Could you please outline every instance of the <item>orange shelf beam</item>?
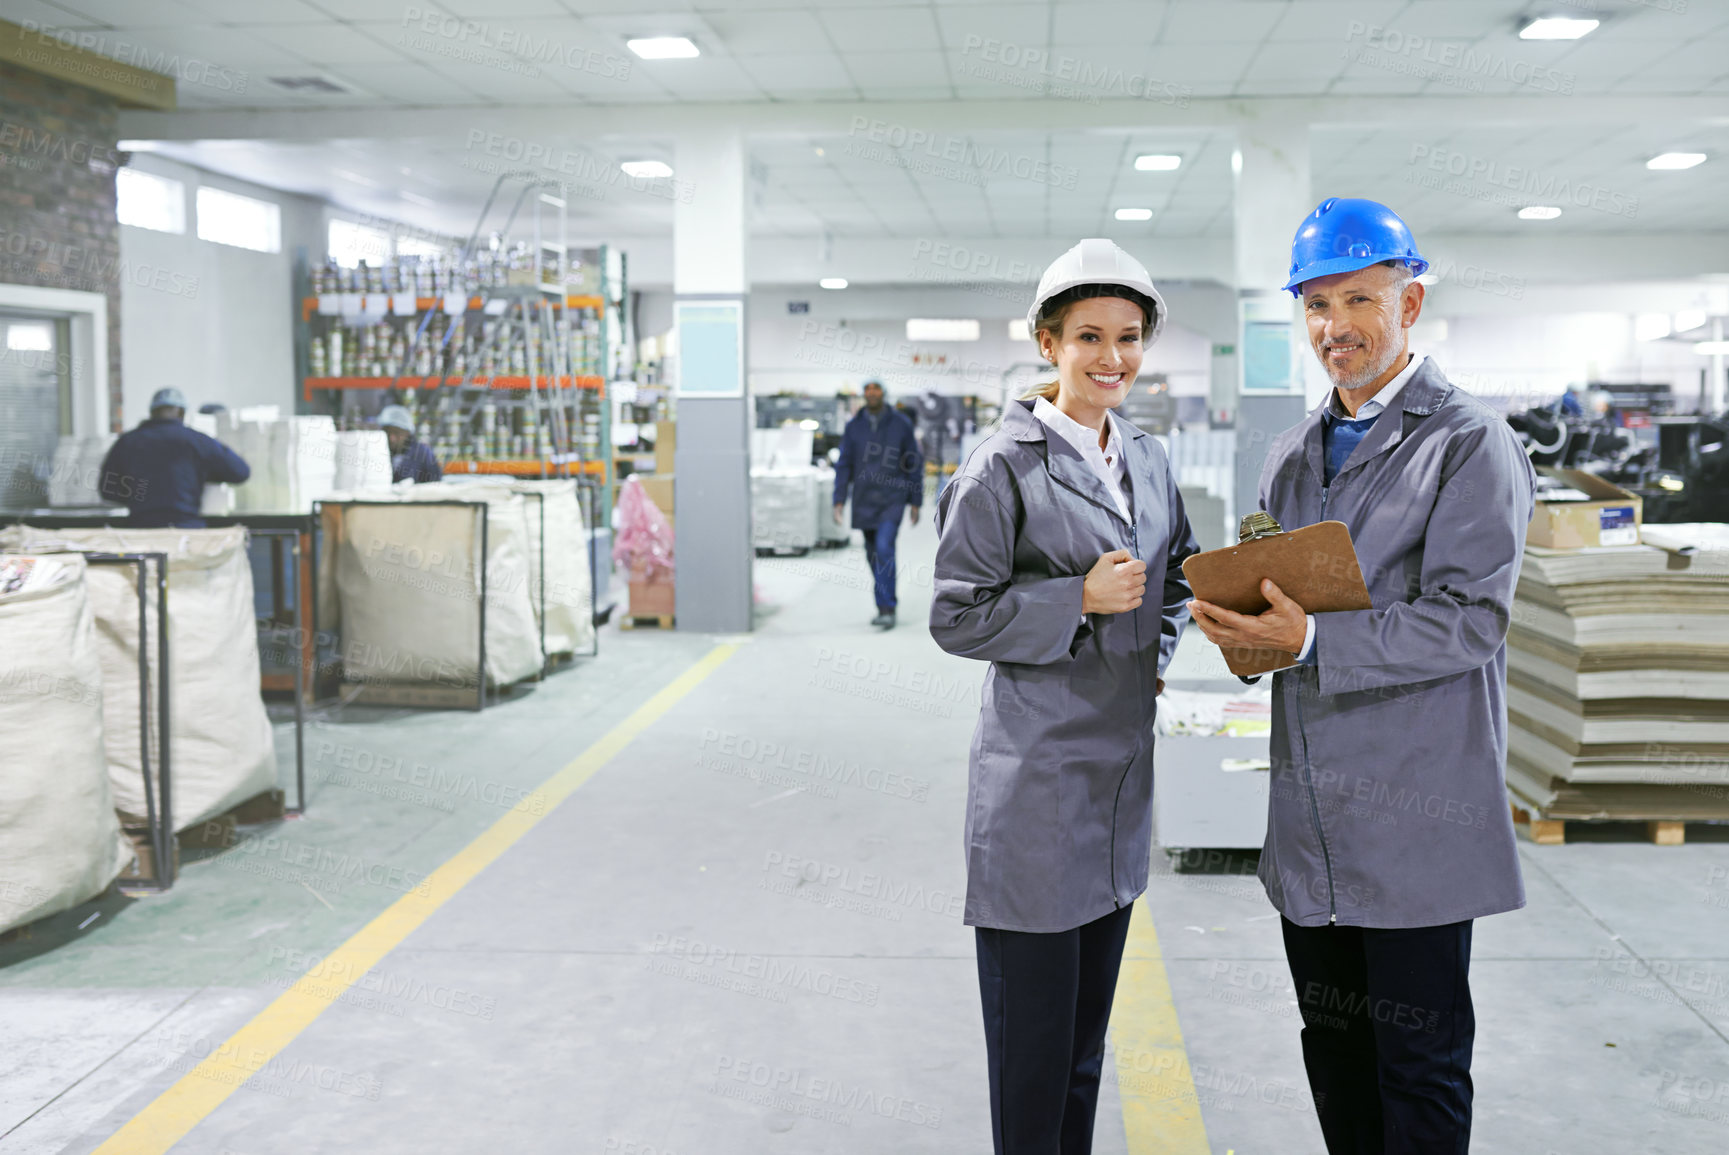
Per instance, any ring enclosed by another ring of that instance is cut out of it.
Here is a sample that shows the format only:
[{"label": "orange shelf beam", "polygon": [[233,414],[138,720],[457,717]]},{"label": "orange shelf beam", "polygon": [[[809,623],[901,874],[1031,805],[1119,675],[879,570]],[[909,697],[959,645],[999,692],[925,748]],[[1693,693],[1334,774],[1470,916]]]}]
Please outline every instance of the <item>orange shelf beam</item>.
[{"label": "orange shelf beam", "polygon": [[[521,476],[540,476],[542,472],[542,461],[531,459],[455,460],[445,462],[442,467],[445,474],[503,474]],[[572,462],[556,465],[548,465],[546,471],[555,476],[572,476],[585,473],[594,474],[604,474],[604,462]]]}]

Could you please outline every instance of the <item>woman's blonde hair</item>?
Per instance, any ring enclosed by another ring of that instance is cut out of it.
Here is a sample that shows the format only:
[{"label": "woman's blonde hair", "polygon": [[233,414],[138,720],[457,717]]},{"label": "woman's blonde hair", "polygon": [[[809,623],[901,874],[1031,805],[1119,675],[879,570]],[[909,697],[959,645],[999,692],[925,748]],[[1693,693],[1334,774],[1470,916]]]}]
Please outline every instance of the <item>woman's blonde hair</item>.
[{"label": "woman's blonde hair", "polygon": [[[1132,301],[1140,306],[1143,318],[1141,333],[1143,341],[1151,333],[1155,322],[1156,304],[1144,294],[1125,286],[1093,284],[1075,287],[1055,295],[1040,307],[1031,334],[1036,343],[1040,332],[1050,332],[1054,339],[1060,339],[1067,314],[1079,301],[1104,297],[1114,297]],[[1054,379],[1036,386],[1022,397],[1023,401],[1039,398],[1055,403],[1059,393],[1059,381]]]}]

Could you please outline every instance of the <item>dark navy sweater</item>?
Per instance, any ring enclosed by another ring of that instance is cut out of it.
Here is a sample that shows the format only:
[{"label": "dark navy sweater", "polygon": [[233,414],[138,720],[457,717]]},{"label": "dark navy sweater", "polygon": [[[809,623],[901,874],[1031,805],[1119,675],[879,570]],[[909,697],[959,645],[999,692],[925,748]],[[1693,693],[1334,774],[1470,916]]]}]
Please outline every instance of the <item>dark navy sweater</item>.
[{"label": "dark navy sweater", "polygon": [[205,524],[199,514],[204,486],[209,483],[243,483],[251,476],[248,464],[224,444],[175,420],[150,418],[120,437],[105,457],[98,488],[104,500],[128,506],[132,524],[145,527],[201,527]]}]

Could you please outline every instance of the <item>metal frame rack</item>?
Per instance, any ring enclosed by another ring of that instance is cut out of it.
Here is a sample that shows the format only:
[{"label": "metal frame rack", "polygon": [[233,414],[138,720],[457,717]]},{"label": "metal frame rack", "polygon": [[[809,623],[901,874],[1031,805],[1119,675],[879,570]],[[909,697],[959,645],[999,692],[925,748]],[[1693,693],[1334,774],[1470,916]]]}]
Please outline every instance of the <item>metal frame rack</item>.
[{"label": "metal frame rack", "polygon": [[[137,567],[140,763],[144,788],[148,837],[153,859],[151,877],[132,881],[128,884],[161,891],[171,889],[176,876],[174,861],[175,835],[172,818],[171,762],[170,749],[169,638],[167,592],[167,554],[162,552],[123,552],[79,551],[90,565],[128,565]],[[148,608],[148,572],[151,561],[156,563],[157,629],[157,705],[158,771],[155,781],[160,783],[160,800],[153,784],[150,751],[151,737]]]}]

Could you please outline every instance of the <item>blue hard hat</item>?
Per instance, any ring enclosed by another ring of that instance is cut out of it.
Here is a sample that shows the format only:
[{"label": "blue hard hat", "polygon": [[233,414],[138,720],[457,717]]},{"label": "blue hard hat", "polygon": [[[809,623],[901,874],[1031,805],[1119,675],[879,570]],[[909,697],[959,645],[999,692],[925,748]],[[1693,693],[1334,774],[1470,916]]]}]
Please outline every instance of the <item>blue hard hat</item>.
[{"label": "blue hard hat", "polygon": [[1327,198],[1305,219],[1293,239],[1289,278],[1284,287],[1297,297],[1302,283],[1312,279],[1358,270],[1389,260],[1401,260],[1409,266],[1413,276],[1421,275],[1430,265],[1418,252],[1410,230],[1404,221],[1388,207],[1372,200],[1353,198]]},{"label": "blue hard hat", "polygon": [[154,393],[149,405],[150,410],[166,407],[178,408],[183,410],[187,408],[188,404],[184,394],[178,388],[168,387],[159,390]]}]

